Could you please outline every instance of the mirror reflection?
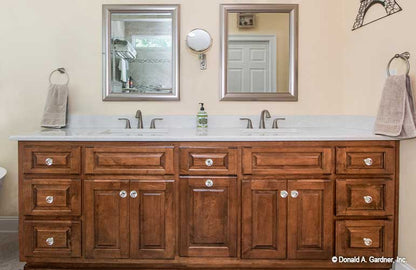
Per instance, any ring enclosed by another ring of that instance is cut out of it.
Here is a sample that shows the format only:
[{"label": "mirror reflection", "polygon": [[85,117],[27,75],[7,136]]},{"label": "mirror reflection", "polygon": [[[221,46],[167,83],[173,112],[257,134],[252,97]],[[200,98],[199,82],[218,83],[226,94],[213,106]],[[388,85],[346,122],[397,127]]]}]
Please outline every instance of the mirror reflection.
[{"label": "mirror reflection", "polygon": [[297,100],[297,5],[261,4],[238,4],[236,5],[223,5],[222,14],[223,19],[222,30],[223,35],[222,54],[223,59],[222,82],[222,100],[272,100],[293,101]]},{"label": "mirror reflection", "polygon": [[128,100],[133,97],[136,100],[150,100],[167,98],[177,98],[177,51],[176,36],[177,32],[176,15],[175,10],[158,10],[158,6],[150,11],[149,7],[142,9],[136,6],[136,10],[110,10],[109,19],[110,27],[108,43],[108,51],[109,69],[107,73],[108,89],[106,89],[106,99]]}]

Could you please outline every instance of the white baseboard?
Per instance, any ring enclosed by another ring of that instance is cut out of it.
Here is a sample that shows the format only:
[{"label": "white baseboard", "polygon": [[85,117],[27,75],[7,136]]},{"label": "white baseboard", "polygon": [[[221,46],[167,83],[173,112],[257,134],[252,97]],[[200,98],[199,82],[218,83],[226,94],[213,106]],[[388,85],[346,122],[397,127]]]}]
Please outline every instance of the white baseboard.
[{"label": "white baseboard", "polygon": [[396,270],[415,270],[415,268],[414,268],[408,264],[403,263],[399,262],[395,262],[397,263],[394,263],[394,265],[393,269]]},{"label": "white baseboard", "polygon": [[16,216],[0,216],[0,232],[18,232],[18,217]]}]

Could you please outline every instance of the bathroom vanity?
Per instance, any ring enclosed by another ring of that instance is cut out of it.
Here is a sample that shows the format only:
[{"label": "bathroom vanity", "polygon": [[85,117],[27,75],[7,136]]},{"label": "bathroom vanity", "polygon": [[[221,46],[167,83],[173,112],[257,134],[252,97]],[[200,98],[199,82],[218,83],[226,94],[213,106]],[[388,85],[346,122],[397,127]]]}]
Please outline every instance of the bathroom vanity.
[{"label": "bathroom vanity", "polygon": [[346,139],[336,140],[282,140],[268,137],[262,140],[255,136],[251,141],[244,137],[231,137],[222,141],[216,141],[208,134],[191,141],[183,136],[171,141],[160,141],[160,137],[131,137],[127,138],[101,137],[94,139],[75,135],[56,137],[19,137],[19,167],[20,259],[27,262],[26,269],[82,269],[205,268],[340,269],[354,268],[367,269],[390,269],[391,263],[334,263],[333,258],[364,256],[368,262],[371,257],[397,257],[399,142],[371,135],[365,140]]}]

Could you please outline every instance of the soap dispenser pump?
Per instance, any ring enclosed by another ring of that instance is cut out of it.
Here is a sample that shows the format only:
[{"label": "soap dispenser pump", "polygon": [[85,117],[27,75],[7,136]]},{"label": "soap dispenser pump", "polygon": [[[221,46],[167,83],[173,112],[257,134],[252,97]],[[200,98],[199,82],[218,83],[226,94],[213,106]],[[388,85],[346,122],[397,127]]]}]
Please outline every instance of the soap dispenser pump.
[{"label": "soap dispenser pump", "polygon": [[208,128],[208,116],[207,112],[206,112],[204,107],[204,103],[198,103],[201,105],[200,110],[197,115],[197,128]]}]

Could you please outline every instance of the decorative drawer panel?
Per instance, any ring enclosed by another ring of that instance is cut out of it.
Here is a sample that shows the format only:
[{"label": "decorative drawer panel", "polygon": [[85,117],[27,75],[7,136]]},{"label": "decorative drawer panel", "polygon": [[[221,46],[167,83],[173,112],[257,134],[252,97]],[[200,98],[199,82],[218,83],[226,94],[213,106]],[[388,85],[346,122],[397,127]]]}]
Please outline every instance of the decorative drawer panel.
[{"label": "decorative drawer panel", "polygon": [[231,148],[189,148],[185,147],[180,149],[181,161],[181,167],[180,172],[181,174],[202,175],[237,175],[237,162],[238,150]]},{"label": "decorative drawer panel", "polygon": [[24,203],[24,215],[44,215],[63,216],[68,215],[77,216],[81,215],[81,182],[79,179],[75,180],[69,179],[25,179],[23,182],[23,193],[25,198]]},{"label": "decorative drawer panel", "polygon": [[395,166],[395,151],[393,147],[337,147],[337,173],[340,174],[393,174]]},{"label": "decorative drawer panel", "polygon": [[390,179],[345,179],[341,180],[337,180],[336,188],[337,206],[337,215],[346,215],[351,216],[355,215],[372,216],[382,216],[393,215],[394,211],[394,182]]},{"label": "decorative drawer panel", "polygon": [[297,147],[287,148],[283,147],[275,148],[269,148],[258,147],[254,148],[243,148],[243,173],[246,174],[331,174],[333,165],[333,149],[329,147]]},{"label": "decorative drawer panel", "polygon": [[23,221],[23,247],[24,255],[30,257],[81,257],[81,223],[78,221]]},{"label": "decorative drawer panel", "polygon": [[34,146],[28,145],[23,147],[23,169],[24,173],[34,173],[57,174],[76,174],[80,173],[80,168],[81,148],[77,146]]},{"label": "decorative drawer panel", "polygon": [[174,147],[162,147],[152,146],[150,147],[144,146],[142,147],[90,147],[85,149],[85,173],[88,174],[175,174],[173,157],[174,155]]},{"label": "decorative drawer panel", "polygon": [[393,222],[388,220],[348,220],[344,221],[337,221],[336,232],[337,230],[336,251],[337,256],[351,257],[356,256],[373,256],[380,257],[382,256],[389,257],[393,256],[394,235]]}]

